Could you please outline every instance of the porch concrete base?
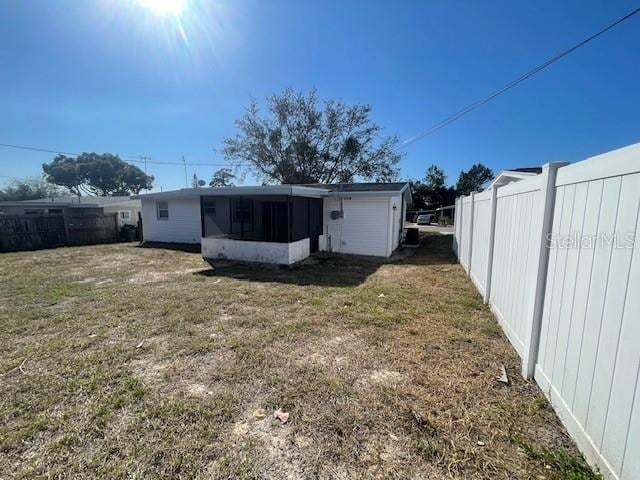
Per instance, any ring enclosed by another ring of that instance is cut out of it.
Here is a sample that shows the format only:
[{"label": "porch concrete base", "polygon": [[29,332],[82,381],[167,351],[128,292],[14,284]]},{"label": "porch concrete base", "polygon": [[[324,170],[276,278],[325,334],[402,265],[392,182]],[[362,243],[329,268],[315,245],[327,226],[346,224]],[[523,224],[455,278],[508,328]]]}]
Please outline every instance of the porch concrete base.
[{"label": "porch concrete base", "polygon": [[309,238],[290,243],[260,242],[235,240],[223,238],[205,238],[201,238],[202,256],[207,259],[227,259],[254,262],[288,265],[298,262],[306,258],[310,255],[310,243]]}]

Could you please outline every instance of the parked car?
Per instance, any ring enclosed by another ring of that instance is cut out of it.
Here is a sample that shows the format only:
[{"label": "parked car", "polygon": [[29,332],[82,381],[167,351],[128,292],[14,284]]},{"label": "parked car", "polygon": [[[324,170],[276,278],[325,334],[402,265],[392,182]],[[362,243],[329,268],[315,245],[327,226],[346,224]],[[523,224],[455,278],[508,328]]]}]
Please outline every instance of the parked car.
[{"label": "parked car", "polygon": [[431,223],[433,218],[433,214],[429,213],[423,213],[418,215],[417,220],[417,224],[422,225],[427,225]]}]

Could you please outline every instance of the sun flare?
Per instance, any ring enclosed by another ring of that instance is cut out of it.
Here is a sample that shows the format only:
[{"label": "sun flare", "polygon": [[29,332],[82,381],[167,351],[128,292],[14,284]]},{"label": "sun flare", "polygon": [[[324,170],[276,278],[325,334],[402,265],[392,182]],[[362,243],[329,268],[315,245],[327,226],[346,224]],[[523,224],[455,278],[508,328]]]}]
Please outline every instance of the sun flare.
[{"label": "sun flare", "polygon": [[179,16],[184,10],[186,6],[187,0],[136,0],[140,5],[157,14],[163,16]]}]

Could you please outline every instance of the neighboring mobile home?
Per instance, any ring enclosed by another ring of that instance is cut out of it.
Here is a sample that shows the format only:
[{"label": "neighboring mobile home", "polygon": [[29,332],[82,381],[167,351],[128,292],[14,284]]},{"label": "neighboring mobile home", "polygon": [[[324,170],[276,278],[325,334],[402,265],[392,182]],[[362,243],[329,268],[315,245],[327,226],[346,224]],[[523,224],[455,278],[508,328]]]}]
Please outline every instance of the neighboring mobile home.
[{"label": "neighboring mobile home", "polygon": [[362,183],[334,185],[294,185],[192,188],[134,196],[142,201],[144,242],[200,243],[204,257],[208,259],[225,258],[279,264],[292,264],[305,258],[315,251],[325,251],[388,257],[399,247],[402,239],[407,203],[412,201],[409,183]]}]

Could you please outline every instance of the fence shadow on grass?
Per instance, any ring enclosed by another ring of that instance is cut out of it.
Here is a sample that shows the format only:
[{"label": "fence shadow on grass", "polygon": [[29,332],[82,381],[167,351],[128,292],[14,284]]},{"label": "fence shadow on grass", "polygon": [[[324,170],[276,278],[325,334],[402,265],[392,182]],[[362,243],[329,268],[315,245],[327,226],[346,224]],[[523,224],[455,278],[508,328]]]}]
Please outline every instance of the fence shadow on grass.
[{"label": "fence shadow on grass", "polygon": [[339,287],[350,287],[360,285],[383,265],[387,264],[404,265],[423,265],[456,264],[456,260],[451,251],[451,236],[439,235],[427,235],[421,239],[421,246],[416,249],[403,248],[389,259],[354,255],[319,253],[300,263],[289,267],[222,260],[213,262],[214,267],[193,273],[207,277],[225,277],[249,281],[268,282],[301,285],[313,285]]}]

